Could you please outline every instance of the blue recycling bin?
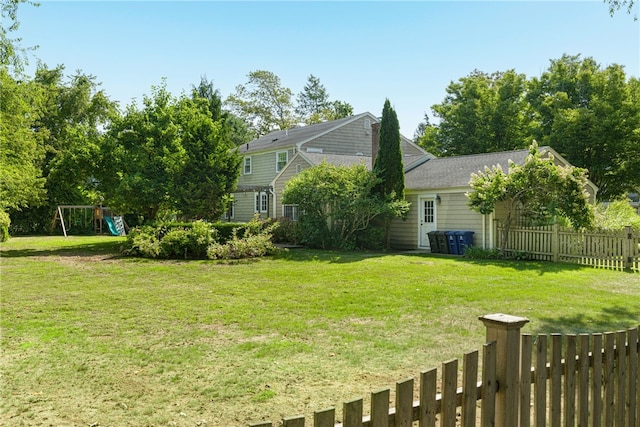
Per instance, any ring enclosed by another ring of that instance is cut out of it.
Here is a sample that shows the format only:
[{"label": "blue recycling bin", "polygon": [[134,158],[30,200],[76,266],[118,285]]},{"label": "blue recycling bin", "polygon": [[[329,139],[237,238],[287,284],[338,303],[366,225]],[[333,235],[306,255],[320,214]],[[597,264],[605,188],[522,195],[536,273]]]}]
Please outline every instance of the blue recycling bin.
[{"label": "blue recycling bin", "polygon": [[460,254],[459,250],[457,234],[459,232],[455,231],[447,231],[446,234],[449,247],[449,253],[454,255],[458,255]]},{"label": "blue recycling bin", "polygon": [[449,248],[448,239],[445,231],[437,231],[436,230],[435,235],[437,239],[438,253],[447,254],[449,254]]},{"label": "blue recycling bin", "polygon": [[473,239],[474,231],[456,231],[456,238],[458,245],[458,251],[460,255],[464,255],[466,248],[473,245]]}]

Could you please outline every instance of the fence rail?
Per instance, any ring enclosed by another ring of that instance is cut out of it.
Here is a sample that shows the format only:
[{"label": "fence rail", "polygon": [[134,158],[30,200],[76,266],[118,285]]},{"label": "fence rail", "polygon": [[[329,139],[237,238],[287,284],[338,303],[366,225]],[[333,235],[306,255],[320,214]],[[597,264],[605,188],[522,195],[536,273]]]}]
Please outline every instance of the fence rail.
[{"label": "fence rail", "polygon": [[[487,329],[487,342],[482,349],[482,364],[479,363],[479,350],[464,355],[461,377],[459,373],[459,361],[454,359],[443,363],[440,373],[435,369],[420,373],[418,396],[414,400],[414,378],[396,383],[394,407],[390,407],[391,389],[371,393],[369,414],[364,416],[364,399],[357,399],[342,404],[342,422],[336,422],[336,409],[332,408],[315,412],[309,425],[315,427],[408,427],[416,424],[420,427],[490,427],[566,427],[570,426],[593,427],[638,427],[640,423],[640,343],[639,338],[640,326],[629,330],[599,334],[562,335],[556,334],[534,336],[519,333],[527,319],[500,314],[481,317]],[[304,427],[306,421],[302,415],[282,419],[282,427]],[[250,427],[273,427],[272,422],[259,422]]]},{"label": "fence rail", "polygon": [[[505,251],[510,254],[519,253],[525,253],[530,259],[549,261],[574,263],[602,268],[640,272],[640,234],[633,231],[631,227],[626,227],[624,231],[618,232],[583,232],[561,227],[556,224],[549,226],[527,227],[516,226],[510,228]],[[498,236],[504,231],[500,223],[496,225]]]}]

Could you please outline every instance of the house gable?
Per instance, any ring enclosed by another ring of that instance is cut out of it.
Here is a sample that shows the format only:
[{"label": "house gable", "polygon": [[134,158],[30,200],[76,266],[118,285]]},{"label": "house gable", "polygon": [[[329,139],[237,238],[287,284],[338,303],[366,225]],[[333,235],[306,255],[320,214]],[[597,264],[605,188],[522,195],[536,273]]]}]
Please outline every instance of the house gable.
[{"label": "house gable", "polygon": [[[238,191],[234,192],[235,203],[235,218],[240,221],[248,221],[254,213],[254,209],[248,198],[248,193],[257,188],[271,190],[273,198],[270,204],[274,207],[268,211],[268,216],[281,216],[279,200],[285,182],[303,169],[320,163],[323,158],[333,164],[346,166],[356,163],[364,163],[371,169],[372,141],[372,124],[380,121],[370,113],[365,113],[329,122],[272,132],[237,148],[238,153],[246,159],[250,157],[250,169],[244,161],[241,175],[238,180]],[[434,157],[405,137],[401,137],[401,148],[405,165],[414,165],[425,158]],[[283,157],[287,159],[286,165],[282,161]]]}]

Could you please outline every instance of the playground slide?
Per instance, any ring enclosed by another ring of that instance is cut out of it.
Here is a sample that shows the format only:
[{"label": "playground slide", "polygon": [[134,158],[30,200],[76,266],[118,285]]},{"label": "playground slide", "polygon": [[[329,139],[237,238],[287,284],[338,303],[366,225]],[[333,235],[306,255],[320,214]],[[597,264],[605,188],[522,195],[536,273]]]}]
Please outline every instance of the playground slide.
[{"label": "playground slide", "polygon": [[116,226],[112,218],[108,216],[105,216],[104,219],[108,226],[110,233],[115,236],[120,236],[120,232],[118,231]]}]

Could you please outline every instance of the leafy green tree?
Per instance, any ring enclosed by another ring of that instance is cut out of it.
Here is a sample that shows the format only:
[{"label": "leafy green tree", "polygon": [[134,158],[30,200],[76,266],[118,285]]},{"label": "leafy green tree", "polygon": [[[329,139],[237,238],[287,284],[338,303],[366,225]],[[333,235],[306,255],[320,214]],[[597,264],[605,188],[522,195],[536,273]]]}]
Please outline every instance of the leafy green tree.
[{"label": "leafy green tree", "polygon": [[18,6],[23,3],[32,5],[37,7],[40,4],[26,0],[0,0],[0,17],[2,20],[2,25],[0,25],[0,65],[18,74],[22,73],[25,65],[28,61],[27,55],[29,51],[35,49],[35,47],[24,48],[21,44],[21,38],[11,38],[11,33],[17,31],[20,24],[17,18]]},{"label": "leafy green tree", "polygon": [[227,131],[230,139],[236,147],[250,141],[254,138],[254,134],[249,128],[246,122],[241,119],[230,112],[223,109],[223,101],[221,96],[219,90],[215,89],[214,84],[205,77],[201,77],[201,82],[196,86],[192,84],[192,99],[203,98],[207,100],[209,105],[209,110],[213,121],[224,120],[226,125],[222,127],[222,130]]},{"label": "leafy green tree", "polygon": [[39,105],[42,101],[40,87],[32,81],[19,81],[10,75],[6,67],[0,67],[0,122],[3,126],[0,135],[0,211],[11,213],[30,207],[36,207],[44,201],[46,193],[44,188],[45,180],[42,176],[41,163],[44,154],[32,129],[32,124],[40,115]]},{"label": "leafy green tree", "polygon": [[438,141],[439,137],[439,127],[431,123],[428,115],[425,112],[424,121],[419,124],[414,134],[414,142],[435,156],[441,156],[445,153],[441,152],[441,147]]},{"label": "leafy green tree", "polygon": [[591,179],[599,188],[598,198],[608,200],[638,189],[640,185],[640,132],[640,101],[637,78],[627,80],[622,66],[613,64],[603,70],[592,57],[583,59],[578,55],[574,56],[564,55],[560,59],[551,61],[549,68],[540,77],[531,80],[527,97],[533,109],[538,126],[533,130],[533,134],[542,144],[551,146],[574,165],[588,169]]},{"label": "leafy green tree", "polygon": [[293,94],[289,88],[282,87],[279,77],[271,72],[263,70],[249,72],[247,84],[236,86],[236,92],[227,98],[226,103],[234,114],[249,123],[258,137],[277,129],[283,130],[293,127],[297,122],[292,100]]},{"label": "leafy green tree", "polygon": [[17,17],[18,8],[21,3],[31,3],[21,0],[1,0],[0,5],[0,17],[2,21],[0,28],[0,198],[0,240],[4,241],[9,237],[10,214],[14,215],[21,210],[30,206],[36,206],[45,201],[44,180],[41,176],[40,163],[42,155],[38,141],[31,128],[31,124],[41,113],[40,106],[42,99],[39,87],[23,75],[24,67],[27,62],[27,53],[29,49],[21,47],[21,38],[12,38],[12,34],[20,27]]},{"label": "leafy green tree", "polygon": [[503,229],[500,248],[504,252],[512,223],[519,210],[523,217],[534,223],[543,223],[560,218],[567,220],[575,228],[589,227],[593,221],[593,209],[589,202],[585,188],[587,181],[587,171],[581,168],[560,166],[555,164],[552,156],[543,158],[535,142],[530,147],[529,155],[523,165],[510,163],[508,172],[504,172],[500,165],[472,175],[470,185],[473,191],[467,193],[470,208],[483,214],[492,214],[498,204],[502,204],[506,212],[502,221]]},{"label": "leafy green tree", "polygon": [[84,205],[98,203],[98,196],[95,191],[95,163],[102,139],[102,130],[117,112],[115,106],[98,87],[93,76],[84,75],[80,72],[68,77],[64,75],[64,66],[50,69],[41,64],[37,69],[33,80],[24,81],[23,85],[32,87],[32,97],[24,100],[31,103],[36,112],[29,117],[28,131],[32,134],[38,147],[36,167],[40,176],[44,179],[44,189],[46,193],[46,199],[42,198],[43,203],[32,204],[12,214],[13,229],[21,232],[47,232],[54,211],[57,205],[66,204]]},{"label": "leafy green tree", "polygon": [[240,160],[232,149],[232,144],[224,127],[224,119],[213,122],[208,99],[202,98],[175,98],[167,91],[164,83],[159,86],[153,86],[151,95],[143,97],[143,107],[140,111],[134,105],[130,105],[121,119],[114,122],[107,135],[106,142],[103,146],[100,187],[112,207],[124,213],[136,213],[144,216],[147,221],[155,221],[162,212],[178,214],[190,219],[206,218],[213,219],[219,218],[225,206],[226,196],[234,188],[239,172]]},{"label": "leafy green tree", "polygon": [[152,87],[150,96],[144,95],[142,109],[138,110],[134,104],[129,105],[121,118],[114,120],[109,129],[102,147],[99,183],[99,187],[109,206],[117,212],[138,214],[150,221],[155,220],[161,209],[171,210],[169,191],[171,184],[171,177],[180,170],[180,165],[184,158],[184,153],[179,140],[179,127],[175,124],[173,104],[175,101],[163,85]]},{"label": "leafy green tree", "polygon": [[206,76],[202,76],[199,85],[192,85],[192,98],[195,99],[201,98],[207,100],[209,112],[213,121],[217,121],[225,117],[225,112],[223,109],[223,101],[221,96],[219,90],[214,87],[214,83],[206,78]]},{"label": "leafy green tree", "polygon": [[444,156],[511,150],[524,147],[524,141],[534,138],[542,144],[551,146],[572,164],[589,170],[591,180],[599,187],[598,199],[608,200],[638,189],[640,184],[640,136],[640,84],[637,78],[626,78],[623,67],[615,64],[603,69],[592,57],[583,59],[579,56],[563,55],[560,59],[551,61],[549,68],[539,77],[528,80],[513,71],[489,75],[477,71],[448,86],[445,101],[433,106],[433,112],[441,119],[438,126],[428,127],[426,122],[418,143],[433,154]]},{"label": "leafy green tree", "polygon": [[205,98],[190,99],[184,98],[178,102],[176,119],[182,130],[181,143],[184,155],[179,173],[174,176],[171,191],[176,210],[189,219],[198,219],[217,220],[223,214],[228,195],[235,189],[241,161],[240,157],[231,149],[234,145],[229,136],[230,132],[225,118],[215,121],[205,118],[205,112],[208,104]]},{"label": "leafy green tree", "polygon": [[525,76],[512,70],[501,73],[487,74],[476,70],[468,76],[451,83],[446,89],[447,95],[442,103],[432,106],[433,113],[441,119],[437,132],[431,132],[422,139],[421,144],[430,148],[432,152],[447,156],[461,155],[510,150],[523,147],[528,132],[530,121],[525,95],[526,83]]},{"label": "leafy green tree", "polygon": [[349,103],[337,100],[330,102],[328,107],[323,113],[324,117],[327,121],[336,120],[354,115],[353,108]]},{"label": "leafy green tree", "polygon": [[369,228],[372,224],[372,220],[392,209],[406,209],[406,204],[396,202],[392,203],[387,202],[372,192],[373,187],[378,181],[364,165],[356,165],[348,167],[334,165],[324,162],[317,166],[304,170],[287,182],[283,195],[283,203],[297,205],[301,213],[298,219],[298,227],[305,244],[316,247],[329,248],[333,247],[350,248],[354,246],[357,234]]}]

